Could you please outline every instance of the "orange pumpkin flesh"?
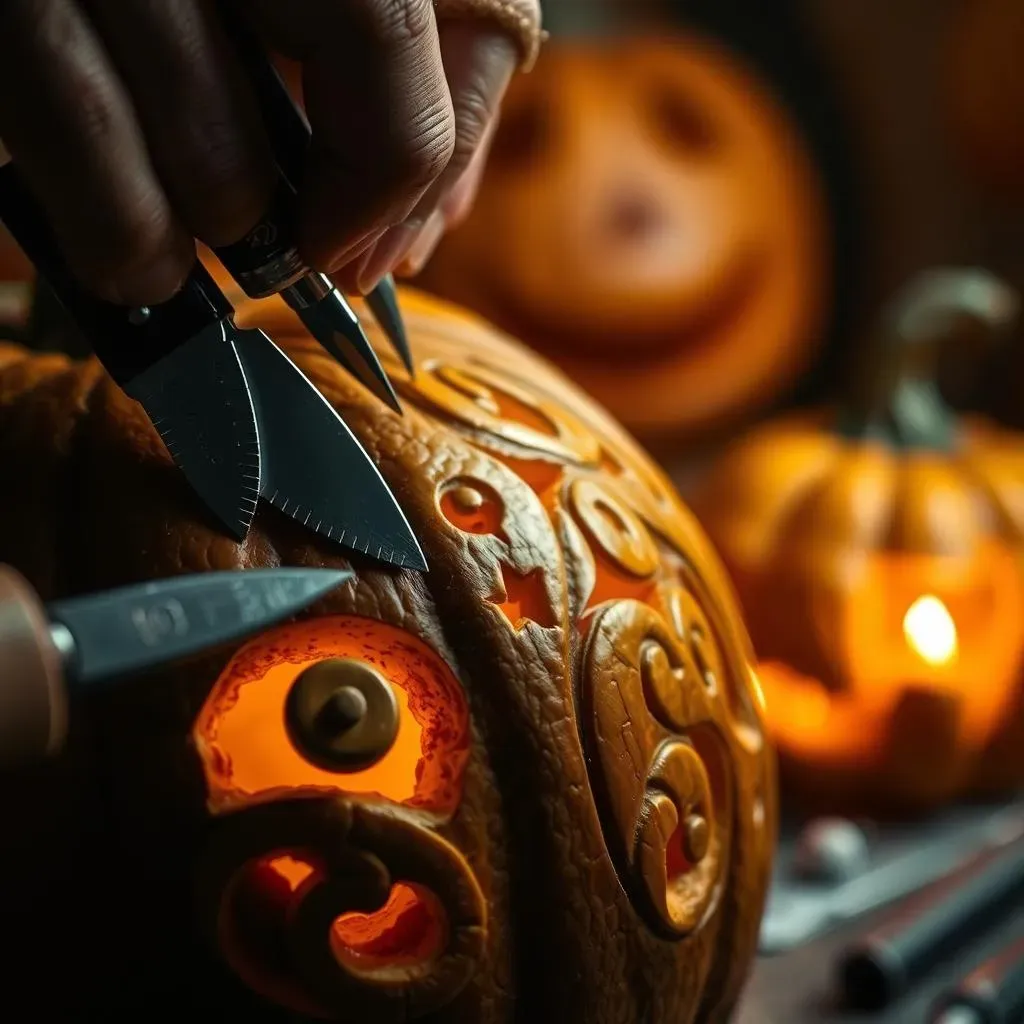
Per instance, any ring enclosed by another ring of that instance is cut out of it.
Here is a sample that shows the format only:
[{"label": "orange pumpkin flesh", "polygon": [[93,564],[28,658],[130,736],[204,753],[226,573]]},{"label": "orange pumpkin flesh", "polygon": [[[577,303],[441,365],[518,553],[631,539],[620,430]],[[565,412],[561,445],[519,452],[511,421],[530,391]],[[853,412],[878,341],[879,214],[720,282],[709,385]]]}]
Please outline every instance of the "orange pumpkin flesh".
[{"label": "orange pumpkin flesh", "polygon": [[597,43],[560,42],[548,48],[532,74],[513,81],[479,198],[468,221],[447,236],[419,280],[424,287],[475,309],[553,359],[630,428],[646,436],[693,434],[734,419],[774,399],[809,364],[820,334],[829,273],[824,208],[818,183],[793,129],[760,84],[733,59],[702,40],[636,38]]},{"label": "orange pumpkin flesh", "polygon": [[[406,405],[404,418],[389,413],[348,379],[279,302],[240,304],[240,323],[262,323],[346,417],[394,487],[426,551],[431,573],[398,572],[352,557],[359,578],[303,616],[230,650],[94,695],[76,707],[68,751],[57,762],[1,784],[21,826],[0,840],[8,925],[20,938],[9,960],[10,998],[39,991],[41,965],[52,964],[52,919],[97,922],[49,999],[72,1020],[159,1007],[183,1018],[225,1013],[267,1023],[295,1018],[494,1024],[510,1021],[726,1020],[755,950],[774,837],[773,763],[762,733],[760,694],[724,570],[662,476],[612,422],[536,357],[451,308],[407,292],[403,305],[419,369],[414,382],[381,350]],[[348,564],[345,555],[266,507],[241,546],[213,531],[140,410],[90,364],[0,348],[0,480],[21,498],[0,508],[0,559],[20,567],[48,597],[180,572],[280,564]],[[333,773],[308,761],[286,726],[289,689],[326,658],[359,662],[386,682],[396,697],[399,724],[391,749],[367,768]]]},{"label": "orange pumpkin flesh", "polygon": [[[696,506],[736,583],[758,655],[770,726],[780,751],[783,783],[798,801],[828,811],[906,812],[923,810],[967,794],[1006,790],[1024,783],[1019,757],[1008,762],[1005,730],[1021,735],[1014,712],[1024,654],[1024,586],[1020,542],[1024,525],[1018,493],[1024,474],[1024,446],[1020,438],[981,422],[953,422],[952,448],[919,438],[909,443],[898,436],[903,413],[895,399],[882,418],[869,417],[862,432],[843,436],[848,410],[793,416],[766,425],[733,446],[713,472]],[[917,424],[950,415],[918,390]]]}]

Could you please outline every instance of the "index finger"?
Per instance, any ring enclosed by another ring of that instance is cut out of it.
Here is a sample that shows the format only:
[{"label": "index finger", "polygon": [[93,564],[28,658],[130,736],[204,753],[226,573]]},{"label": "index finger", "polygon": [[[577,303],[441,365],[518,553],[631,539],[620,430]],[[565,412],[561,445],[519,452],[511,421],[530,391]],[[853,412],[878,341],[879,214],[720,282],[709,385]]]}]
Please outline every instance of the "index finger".
[{"label": "index finger", "polygon": [[314,135],[301,197],[300,239],[307,259],[319,269],[333,269],[364,238],[403,220],[450,161],[455,140],[452,104],[444,72],[432,2],[423,0],[293,0],[285,12],[278,0],[255,0],[244,8],[269,46],[303,63],[303,96]]}]

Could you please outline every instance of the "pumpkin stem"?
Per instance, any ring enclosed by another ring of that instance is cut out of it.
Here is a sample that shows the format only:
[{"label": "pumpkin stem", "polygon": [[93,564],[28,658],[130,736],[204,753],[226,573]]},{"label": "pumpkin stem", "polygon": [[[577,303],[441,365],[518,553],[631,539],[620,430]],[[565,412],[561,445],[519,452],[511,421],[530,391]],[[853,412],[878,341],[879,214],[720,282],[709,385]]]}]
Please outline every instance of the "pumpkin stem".
[{"label": "pumpkin stem", "polygon": [[839,417],[838,430],[845,437],[879,440],[898,448],[952,449],[957,441],[956,416],[941,395],[936,380],[939,355],[949,342],[964,342],[965,336],[989,338],[1007,333],[1017,318],[1020,304],[1016,291],[986,270],[974,268],[933,269],[914,278],[900,290],[884,310],[877,331],[867,347],[865,364]]}]

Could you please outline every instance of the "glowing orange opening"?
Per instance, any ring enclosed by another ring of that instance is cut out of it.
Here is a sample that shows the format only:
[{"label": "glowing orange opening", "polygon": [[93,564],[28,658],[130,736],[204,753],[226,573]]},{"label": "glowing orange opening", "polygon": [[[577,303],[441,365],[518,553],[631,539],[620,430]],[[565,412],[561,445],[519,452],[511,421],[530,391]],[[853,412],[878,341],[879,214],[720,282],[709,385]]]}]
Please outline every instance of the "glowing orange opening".
[{"label": "glowing orange opening", "polygon": [[685,822],[680,820],[669,841],[666,853],[666,873],[669,884],[675,879],[690,872],[694,866],[685,854],[683,844],[684,838]]},{"label": "glowing orange opening", "polygon": [[[287,795],[289,791],[356,794],[448,813],[457,807],[468,749],[468,709],[460,684],[437,654],[420,641],[398,629],[373,620],[351,616],[338,616],[289,625],[269,632],[243,647],[220,676],[198,717],[193,733],[207,779],[210,811],[216,813]],[[311,765],[293,745],[285,727],[285,704],[290,688],[304,668],[328,658],[356,658],[374,667],[393,687],[400,709],[399,731],[391,750],[376,764],[359,772],[333,773]]]},{"label": "glowing orange opening", "polygon": [[399,883],[395,885],[385,906],[375,913],[367,915],[355,913],[340,916],[333,924],[331,942],[336,956],[354,970],[365,973],[425,963],[440,954],[447,939],[443,910],[433,895],[419,887]]},{"label": "glowing orange opening", "polygon": [[[253,990],[304,1013],[317,1013],[304,996],[290,959],[286,929],[293,905],[306,882],[321,872],[314,855],[295,851],[265,858],[248,864],[235,881],[222,925],[223,946],[234,968]],[[383,907],[372,914],[350,913],[339,916],[333,924],[329,941],[335,957],[351,971],[367,975],[406,969],[425,964],[440,954],[447,940],[447,926],[443,909],[432,893],[418,886],[398,882]]]}]

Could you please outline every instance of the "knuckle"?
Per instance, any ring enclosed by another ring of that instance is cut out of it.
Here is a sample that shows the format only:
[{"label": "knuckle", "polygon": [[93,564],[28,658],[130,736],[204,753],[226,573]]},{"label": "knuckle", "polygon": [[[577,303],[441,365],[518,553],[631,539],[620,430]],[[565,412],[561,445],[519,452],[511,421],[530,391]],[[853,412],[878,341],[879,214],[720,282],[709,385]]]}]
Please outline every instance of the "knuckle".
[{"label": "knuckle", "polygon": [[495,114],[496,104],[483,88],[472,87],[463,91],[455,100],[455,120],[456,128],[453,153],[451,163],[451,169],[462,169],[467,165],[483,141],[487,128]]},{"label": "knuckle", "polygon": [[416,43],[427,35],[434,26],[434,15],[431,0],[370,0],[366,7],[367,29],[372,41],[380,48],[404,47]]},{"label": "knuckle", "polygon": [[396,182],[408,190],[419,190],[427,187],[442,174],[452,159],[456,145],[456,135],[454,118],[447,104],[437,104],[438,109],[426,110],[411,124],[406,132],[396,136],[394,148],[390,161]]}]

